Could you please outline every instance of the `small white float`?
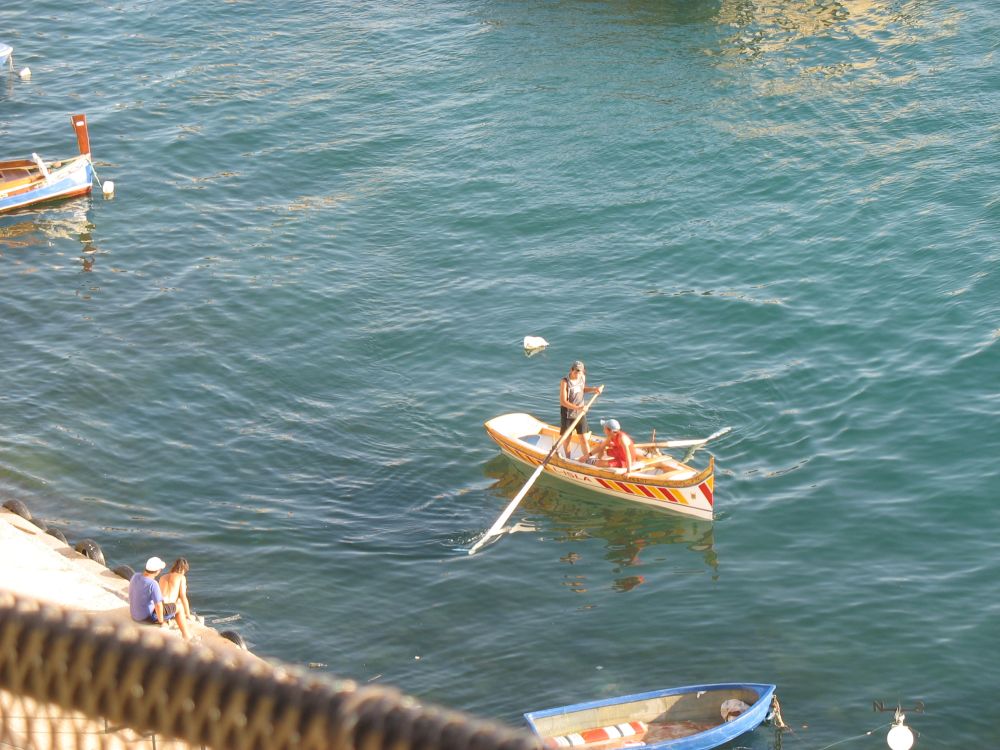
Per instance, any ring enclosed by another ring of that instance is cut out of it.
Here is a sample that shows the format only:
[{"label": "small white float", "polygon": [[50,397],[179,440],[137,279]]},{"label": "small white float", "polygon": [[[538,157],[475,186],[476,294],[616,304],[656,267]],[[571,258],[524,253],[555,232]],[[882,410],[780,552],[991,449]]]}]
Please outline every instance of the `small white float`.
[{"label": "small white float", "polygon": [[550,344],[543,338],[538,336],[525,336],[523,340],[523,348],[528,353],[535,353],[545,348]]}]

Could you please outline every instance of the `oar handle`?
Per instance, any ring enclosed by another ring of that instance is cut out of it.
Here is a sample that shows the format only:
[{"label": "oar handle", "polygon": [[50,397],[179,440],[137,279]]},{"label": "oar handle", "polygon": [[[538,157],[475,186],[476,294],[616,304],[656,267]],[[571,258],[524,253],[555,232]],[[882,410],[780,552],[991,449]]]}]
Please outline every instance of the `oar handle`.
[{"label": "oar handle", "polygon": [[481,538],[469,549],[468,554],[472,555],[490,539],[499,534],[504,525],[521,501],[559,447],[573,431],[579,422],[603,391],[603,385],[583,407],[579,413],[551,448],[549,452],[519,492],[508,505],[500,516]]}]

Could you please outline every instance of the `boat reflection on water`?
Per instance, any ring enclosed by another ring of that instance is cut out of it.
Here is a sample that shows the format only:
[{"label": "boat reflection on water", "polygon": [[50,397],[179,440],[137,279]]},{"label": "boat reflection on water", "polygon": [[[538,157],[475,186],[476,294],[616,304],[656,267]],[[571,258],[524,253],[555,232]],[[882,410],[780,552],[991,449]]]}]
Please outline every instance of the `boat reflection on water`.
[{"label": "boat reflection on water", "polygon": [[[543,474],[528,493],[519,507],[519,514],[544,515],[551,522],[542,529],[521,523],[520,530],[544,531],[546,537],[562,543],[597,538],[605,541],[605,559],[612,563],[616,577],[613,585],[616,590],[627,591],[641,585],[645,580],[642,575],[625,575],[632,568],[643,564],[640,555],[654,546],[679,544],[700,555],[714,578],[718,575],[718,560],[714,545],[714,528],[711,522],[647,509],[583,490]],[[526,468],[502,455],[497,455],[484,466],[484,473],[496,482],[489,488],[508,502],[521,489],[530,474]],[[572,564],[579,558],[578,553],[570,552],[559,559]]]},{"label": "boat reflection on water", "polygon": [[91,271],[98,251],[93,238],[94,225],[89,218],[90,198],[79,198],[58,207],[31,208],[0,217],[0,257],[21,249],[48,245],[59,240],[72,240],[80,243],[82,270],[86,272]]}]

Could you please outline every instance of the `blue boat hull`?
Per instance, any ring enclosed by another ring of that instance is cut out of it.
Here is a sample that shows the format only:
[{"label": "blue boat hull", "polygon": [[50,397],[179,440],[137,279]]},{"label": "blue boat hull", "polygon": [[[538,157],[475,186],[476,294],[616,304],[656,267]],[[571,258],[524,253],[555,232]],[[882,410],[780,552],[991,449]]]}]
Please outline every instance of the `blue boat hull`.
[{"label": "blue boat hull", "polygon": [[[714,725],[681,737],[637,743],[627,742],[616,747],[638,747],[642,750],[711,750],[757,728],[768,717],[775,689],[775,685],[751,683],[725,683],[679,687],[583,703],[523,714],[529,727],[542,739],[579,732],[585,729],[629,721],[649,721],[660,713],[665,716],[676,710],[677,718],[694,717]],[[748,709],[730,721],[723,723],[719,708],[722,699],[738,697],[749,705]]]},{"label": "blue boat hull", "polygon": [[53,172],[51,180],[41,181],[27,190],[0,197],[0,213],[48,201],[86,194],[91,190],[93,179],[93,168],[87,159],[78,159],[77,163]]}]

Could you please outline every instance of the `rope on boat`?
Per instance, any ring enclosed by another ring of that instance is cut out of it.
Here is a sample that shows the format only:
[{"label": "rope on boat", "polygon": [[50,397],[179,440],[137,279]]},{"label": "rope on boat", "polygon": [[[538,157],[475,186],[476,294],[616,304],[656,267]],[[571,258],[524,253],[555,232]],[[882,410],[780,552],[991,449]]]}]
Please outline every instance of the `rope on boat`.
[{"label": "rope on boat", "polygon": [[109,180],[103,183],[101,181],[97,173],[96,166],[89,155],[86,158],[92,169],[94,177],[98,184],[105,199],[113,197],[115,188],[113,181]]},{"label": "rope on boat", "polygon": [[102,191],[103,192],[104,187],[98,175],[97,171],[96,166],[92,160],[92,158],[88,155],[86,158],[92,169],[94,177]]},{"label": "rope on boat", "polygon": [[[873,736],[877,732],[890,726],[893,722],[888,722],[858,735],[842,739],[816,750],[828,750],[842,744],[853,741]],[[782,750],[782,740],[783,734],[777,733],[775,737],[775,750]]]},{"label": "rope on boat", "polygon": [[843,739],[823,747],[818,750],[827,750],[841,744],[863,738],[872,736],[876,732],[890,726],[893,722],[887,722],[873,729],[867,731],[861,734]]},{"label": "rope on boat", "polygon": [[[776,695],[772,695],[772,701],[771,710],[768,717],[777,731],[775,735],[775,750],[781,750],[782,744],[783,731],[786,730],[794,734],[794,730],[786,724],[782,717],[780,704]],[[881,730],[890,726],[894,723],[890,721],[861,734],[838,740],[817,750],[828,750],[842,744],[863,738],[870,737]]]}]

